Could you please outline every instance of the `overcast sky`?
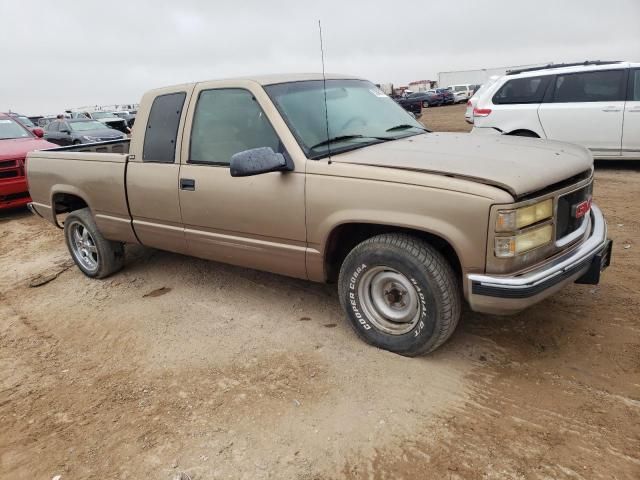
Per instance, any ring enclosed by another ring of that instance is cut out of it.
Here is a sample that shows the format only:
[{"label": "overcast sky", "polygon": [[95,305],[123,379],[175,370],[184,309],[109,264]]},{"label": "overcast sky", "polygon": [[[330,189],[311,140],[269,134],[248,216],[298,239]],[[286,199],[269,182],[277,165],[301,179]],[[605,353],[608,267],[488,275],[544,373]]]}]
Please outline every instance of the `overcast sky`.
[{"label": "overcast sky", "polygon": [[99,104],[137,102],[146,89],[177,83],[254,74],[321,71],[317,19],[322,19],[327,72],[354,74],[381,83],[405,84],[416,79],[437,79],[437,72],[527,64],[550,61],[559,62],[592,59],[640,60],[640,0],[510,0],[396,1],[324,0],[320,1],[216,0],[129,0],[73,0],[0,0],[0,111],[12,110],[31,115],[56,113],[65,108]]}]

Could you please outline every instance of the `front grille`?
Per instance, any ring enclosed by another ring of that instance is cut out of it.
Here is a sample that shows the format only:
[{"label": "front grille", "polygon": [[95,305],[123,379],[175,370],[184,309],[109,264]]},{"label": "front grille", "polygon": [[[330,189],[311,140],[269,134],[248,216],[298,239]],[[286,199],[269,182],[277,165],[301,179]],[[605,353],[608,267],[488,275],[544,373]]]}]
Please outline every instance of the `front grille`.
[{"label": "front grille", "polygon": [[24,177],[23,159],[12,159],[10,160],[3,160],[0,164],[0,179],[11,179],[20,177]]},{"label": "front grille", "polygon": [[0,195],[0,201],[5,202],[7,202],[19,199],[27,198],[29,197],[29,193],[28,191],[26,192],[20,192],[7,195]]},{"label": "front grille", "polygon": [[6,161],[0,161],[0,168],[8,168],[15,167],[17,163],[17,161],[15,160],[10,160]]},{"label": "front grille", "polygon": [[572,233],[580,227],[585,217],[576,218],[575,214],[574,207],[583,202],[591,198],[593,185],[592,183],[580,189],[563,195],[558,198],[557,209],[556,240],[560,239]]}]

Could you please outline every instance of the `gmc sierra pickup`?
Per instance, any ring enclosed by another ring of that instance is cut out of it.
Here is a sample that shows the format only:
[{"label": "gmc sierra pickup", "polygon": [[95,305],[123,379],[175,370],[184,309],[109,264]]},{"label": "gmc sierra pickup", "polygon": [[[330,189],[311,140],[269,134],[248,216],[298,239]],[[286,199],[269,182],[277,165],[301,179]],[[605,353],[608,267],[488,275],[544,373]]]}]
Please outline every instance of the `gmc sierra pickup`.
[{"label": "gmc sierra pickup", "polygon": [[585,147],[535,139],[427,132],[414,118],[367,80],[340,76],[289,75],[183,84],[145,93],[131,140],[114,141],[30,153],[26,162],[33,212],[61,227],[72,258],[84,274],[98,279],[118,271],[124,264],[124,244],[137,244],[320,282],[337,282],[341,303],[355,332],[370,344],[407,356],[429,353],[445,342],[456,328],[464,298],[474,311],[502,314],[515,313],[542,300],[570,283],[598,283],[601,270],[609,264],[611,246],[602,212],[592,203],[593,161]]}]

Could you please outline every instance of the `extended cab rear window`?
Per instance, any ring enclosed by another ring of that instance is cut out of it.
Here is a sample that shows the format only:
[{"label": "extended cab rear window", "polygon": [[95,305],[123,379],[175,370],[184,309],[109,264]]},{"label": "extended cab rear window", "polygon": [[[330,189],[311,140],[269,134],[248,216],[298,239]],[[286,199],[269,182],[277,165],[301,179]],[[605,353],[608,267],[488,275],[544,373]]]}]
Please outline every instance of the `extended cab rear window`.
[{"label": "extended cab rear window", "polygon": [[550,80],[550,76],[540,76],[534,77],[517,78],[509,80],[497,91],[492,100],[493,104],[516,104],[541,103]]},{"label": "extended cab rear window", "polygon": [[640,69],[636,69],[631,71],[628,101],[640,101]]},{"label": "extended cab rear window", "polygon": [[179,125],[183,107],[186,96],[186,92],[178,92],[159,96],[154,99],[149,116],[145,133],[143,151],[143,161],[147,162],[174,163],[175,159],[176,143]]}]

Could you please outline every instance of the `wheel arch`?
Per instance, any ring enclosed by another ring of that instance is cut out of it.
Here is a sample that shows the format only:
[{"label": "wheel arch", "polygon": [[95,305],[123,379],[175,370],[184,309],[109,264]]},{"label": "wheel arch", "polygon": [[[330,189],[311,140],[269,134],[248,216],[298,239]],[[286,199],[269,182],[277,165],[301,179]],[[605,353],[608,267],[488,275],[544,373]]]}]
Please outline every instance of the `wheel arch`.
[{"label": "wheel arch", "polygon": [[405,233],[424,240],[442,253],[458,276],[462,278],[462,266],[461,257],[451,240],[440,234],[424,229],[390,224],[369,222],[346,222],[334,226],[327,237],[322,254],[323,263],[326,281],[333,283],[337,280],[341,265],[348,254],[356,245],[374,236],[386,233]]},{"label": "wheel arch", "polygon": [[89,202],[86,200],[87,196],[78,188],[71,186],[63,186],[52,189],[51,200],[51,207],[53,219],[56,226],[62,229],[62,226],[58,220],[58,216],[62,214],[85,208],[91,209]]},{"label": "wheel arch", "polygon": [[505,133],[506,135],[515,136],[520,136],[534,138],[541,138],[541,137],[537,132],[533,131],[534,130],[519,128],[521,129],[516,129]]}]

